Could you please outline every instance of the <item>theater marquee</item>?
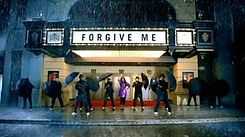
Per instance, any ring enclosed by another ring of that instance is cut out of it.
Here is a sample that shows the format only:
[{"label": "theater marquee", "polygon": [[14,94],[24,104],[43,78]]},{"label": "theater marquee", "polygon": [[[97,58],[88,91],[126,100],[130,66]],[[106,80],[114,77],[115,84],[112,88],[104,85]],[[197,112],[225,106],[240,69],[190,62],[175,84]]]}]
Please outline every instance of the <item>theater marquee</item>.
[{"label": "theater marquee", "polygon": [[132,29],[128,30],[124,29],[75,29],[75,28],[71,30],[71,45],[102,45],[114,45],[118,44],[137,45],[166,45],[167,43],[167,30],[165,29]]}]

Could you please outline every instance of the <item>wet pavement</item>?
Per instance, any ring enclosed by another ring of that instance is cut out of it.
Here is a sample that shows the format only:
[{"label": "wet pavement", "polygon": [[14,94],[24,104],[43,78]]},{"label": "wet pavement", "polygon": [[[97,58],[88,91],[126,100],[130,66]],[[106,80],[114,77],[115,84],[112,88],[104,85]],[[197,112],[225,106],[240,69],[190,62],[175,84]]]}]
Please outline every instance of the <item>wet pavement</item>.
[{"label": "wet pavement", "polygon": [[138,111],[134,112],[131,108],[127,108],[123,111],[117,110],[113,113],[109,108],[105,112],[98,108],[92,112],[88,118],[83,111],[75,117],[71,115],[72,108],[68,107],[63,110],[57,107],[53,112],[46,108],[35,108],[31,111],[27,109],[24,110],[20,108],[0,108],[0,131],[1,137],[89,137],[93,136],[100,137],[146,137],[218,137],[245,137],[245,113],[233,108],[226,108],[222,109],[218,108],[214,109],[210,109],[206,107],[179,107],[173,106],[173,116],[168,116],[165,110],[162,108],[158,116],[153,116],[153,108],[146,108],[144,112]]},{"label": "wet pavement", "polygon": [[211,124],[186,124],[172,125],[150,126],[92,126],[77,127],[61,126],[37,125],[32,125],[0,124],[0,131],[1,137],[244,137],[245,133],[245,123],[213,123]]},{"label": "wet pavement", "polygon": [[63,121],[70,120],[107,120],[131,120],[154,119],[186,119],[190,118],[192,119],[208,118],[213,118],[236,117],[245,117],[245,112],[238,110],[234,108],[226,108],[222,109],[218,108],[214,109],[210,109],[207,107],[197,107],[193,106],[189,107],[185,106],[173,106],[172,109],[173,111],[172,116],[168,116],[165,110],[161,108],[158,116],[154,116],[152,108],[146,108],[142,113],[138,107],[137,111],[133,111],[129,106],[123,111],[118,109],[113,112],[109,108],[104,111],[101,110],[101,108],[96,108],[87,119],[84,111],[82,111],[75,117],[71,115],[73,108],[71,107],[66,107],[65,109],[55,108],[54,111],[51,111],[47,108],[35,108],[30,111],[29,109],[13,108],[0,107],[0,119],[28,120],[65,120]]}]

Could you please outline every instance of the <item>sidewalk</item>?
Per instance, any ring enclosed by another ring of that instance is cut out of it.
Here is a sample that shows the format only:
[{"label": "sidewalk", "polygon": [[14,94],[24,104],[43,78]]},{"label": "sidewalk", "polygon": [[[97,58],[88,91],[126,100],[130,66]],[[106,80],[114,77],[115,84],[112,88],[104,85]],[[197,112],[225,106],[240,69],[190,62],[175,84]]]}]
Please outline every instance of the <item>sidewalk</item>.
[{"label": "sidewalk", "polygon": [[31,111],[27,109],[24,110],[20,108],[12,108],[0,107],[0,123],[17,124],[29,124],[52,125],[79,126],[120,126],[143,125],[153,125],[176,124],[201,123],[208,123],[231,122],[245,122],[245,113],[241,111],[231,108],[226,108],[222,109],[218,108],[214,109],[210,109],[206,107],[194,107],[181,106],[179,107],[173,106],[173,114],[170,116],[168,116],[165,110],[161,109],[159,115],[155,116],[152,108],[145,108],[144,112],[140,112],[140,108],[135,112],[129,107],[122,111],[117,109],[114,113],[108,108],[105,112],[100,109],[102,108],[96,108],[95,112],[94,110],[88,118],[83,111],[76,116],[71,116],[72,108],[68,107],[63,110],[57,107],[54,111],[51,111],[47,108],[35,108]]}]

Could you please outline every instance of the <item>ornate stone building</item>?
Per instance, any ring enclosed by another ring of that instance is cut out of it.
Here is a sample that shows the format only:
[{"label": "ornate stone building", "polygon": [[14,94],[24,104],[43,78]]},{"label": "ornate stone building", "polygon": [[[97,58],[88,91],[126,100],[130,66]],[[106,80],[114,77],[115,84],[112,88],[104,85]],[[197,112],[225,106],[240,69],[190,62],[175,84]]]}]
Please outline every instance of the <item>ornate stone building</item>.
[{"label": "ornate stone building", "polygon": [[[170,98],[177,104],[185,103],[187,91],[183,86],[183,82],[190,74],[207,82],[215,78],[227,80],[231,87],[231,92],[226,99],[228,103],[234,104],[235,90],[234,67],[233,68],[231,47],[233,40],[233,21],[231,4],[226,1],[198,0],[125,0],[121,1],[111,0],[44,0],[40,1],[30,0],[13,0],[9,1],[1,0],[0,2],[5,3],[1,9],[0,16],[6,18],[0,22],[1,28],[0,42],[1,63],[3,78],[3,89],[1,95],[1,100],[2,104],[15,104],[16,100],[14,88],[18,79],[28,77],[35,86],[33,93],[34,103],[37,106],[45,104],[45,99],[42,89],[42,83],[47,80],[48,76],[51,72],[58,72],[59,78],[63,81],[66,76],[72,72],[76,71],[88,74],[92,73],[98,76],[104,73],[113,73],[112,77],[115,83],[120,76],[124,75],[131,84],[135,76],[143,72],[150,78],[160,73],[173,74],[177,81],[177,87],[175,91],[170,93]],[[88,32],[88,38],[93,35],[100,36],[104,32],[110,34],[120,32],[120,35],[133,34],[148,34],[159,35],[158,43],[149,43],[140,41],[132,42],[119,42],[115,40],[112,42],[96,42],[93,40],[85,42],[80,38]],[[68,103],[75,95],[72,85],[64,88],[65,103]],[[101,82],[101,89],[97,93],[93,95],[93,99],[101,99],[103,91],[103,82]],[[145,100],[153,100],[154,96],[149,90],[145,92]],[[128,98],[131,99],[133,95],[133,91]],[[114,84],[114,88],[117,89],[118,85]],[[152,53],[156,56],[151,57]]]}]

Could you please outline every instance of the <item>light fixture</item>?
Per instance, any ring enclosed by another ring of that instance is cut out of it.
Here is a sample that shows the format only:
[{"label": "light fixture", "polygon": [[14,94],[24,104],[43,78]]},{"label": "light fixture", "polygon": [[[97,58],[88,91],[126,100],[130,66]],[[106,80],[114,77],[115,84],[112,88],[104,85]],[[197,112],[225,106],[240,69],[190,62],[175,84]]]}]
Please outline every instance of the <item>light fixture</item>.
[{"label": "light fixture", "polygon": [[158,58],[163,55],[166,51],[142,51],[134,50],[136,51],[122,50],[74,50],[71,52],[73,52],[78,55],[82,57],[133,57],[131,58],[136,57],[153,58]]}]

